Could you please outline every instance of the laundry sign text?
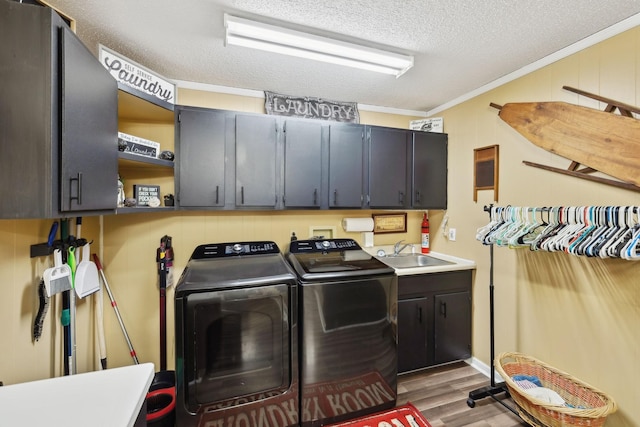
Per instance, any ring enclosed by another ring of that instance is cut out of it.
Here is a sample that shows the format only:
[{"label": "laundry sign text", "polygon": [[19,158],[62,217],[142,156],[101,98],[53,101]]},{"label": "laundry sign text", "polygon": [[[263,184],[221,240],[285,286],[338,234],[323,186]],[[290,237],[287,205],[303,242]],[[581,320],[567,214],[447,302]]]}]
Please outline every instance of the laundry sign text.
[{"label": "laundry sign text", "polygon": [[114,51],[99,44],[99,59],[102,64],[118,82],[169,103],[175,104],[175,85],[159,75]]},{"label": "laundry sign text", "polygon": [[295,117],[317,119],[353,123],[359,123],[359,115],[357,103],[353,102],[346,102],[334,101],[313,97],[305,97],[286,95],[265,91],[265,107],[267,114]]}]

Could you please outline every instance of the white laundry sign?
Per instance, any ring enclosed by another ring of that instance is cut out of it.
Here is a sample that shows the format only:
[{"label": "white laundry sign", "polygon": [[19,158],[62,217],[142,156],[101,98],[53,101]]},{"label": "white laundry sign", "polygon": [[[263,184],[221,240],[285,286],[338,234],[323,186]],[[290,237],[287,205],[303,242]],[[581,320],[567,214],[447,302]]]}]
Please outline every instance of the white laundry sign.
[{"label": "white laundry sign", "polygon": [[118,53],[102,45],[99,45],[99,59],[102,64],[118,82],[169,103],[175,104],[175,84],[169,81],[150,70],[125,57]]},{"label": "white laundry sign", "polygon": [[443,133],[443,117],[436,117],[434,118],[416,120],[410,121],[410,130],[416,130],[421,131],[432,132]]}]

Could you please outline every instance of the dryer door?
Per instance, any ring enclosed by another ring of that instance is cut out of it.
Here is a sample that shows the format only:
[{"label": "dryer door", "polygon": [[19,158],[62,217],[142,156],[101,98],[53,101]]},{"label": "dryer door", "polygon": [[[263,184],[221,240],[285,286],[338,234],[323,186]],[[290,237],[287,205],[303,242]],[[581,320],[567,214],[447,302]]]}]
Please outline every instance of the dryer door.
[{"label": "dryer door", "polygon": [[199,406],[264,393],[284,393],[290,386],[292,380],[290,343],[291,309],[290,285],[282,284],[248,288],[194,293],[186,296],[184,354],[184,365],[186,404],[191,411],[196,411]]}]

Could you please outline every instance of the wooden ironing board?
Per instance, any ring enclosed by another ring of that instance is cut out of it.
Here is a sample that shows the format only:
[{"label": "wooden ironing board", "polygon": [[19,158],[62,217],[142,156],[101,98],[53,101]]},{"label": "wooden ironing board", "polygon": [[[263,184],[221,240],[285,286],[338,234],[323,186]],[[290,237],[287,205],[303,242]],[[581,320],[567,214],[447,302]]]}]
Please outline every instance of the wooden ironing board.
[{"label": "wooden ironing board", "polygon": [[[620,187],[635,191],[640,191],[640,120],[635,119],[631,113],[640,113],[640,109],[605,98],[565,86],[565,89],[608,103],[607,108],[603,111],[562,102],[508,103],[502,106],[491,103],[491,106],[499,109],[500,118],[537,146],[571,160],[571,166],[566,170],[524,161],[527,165]],[[622,181],[611,180],[588,175],[596,170]],[[617,107],[620,111],[620,115],[612,113]],[[578,169],[583,164],[586,168]]]}]

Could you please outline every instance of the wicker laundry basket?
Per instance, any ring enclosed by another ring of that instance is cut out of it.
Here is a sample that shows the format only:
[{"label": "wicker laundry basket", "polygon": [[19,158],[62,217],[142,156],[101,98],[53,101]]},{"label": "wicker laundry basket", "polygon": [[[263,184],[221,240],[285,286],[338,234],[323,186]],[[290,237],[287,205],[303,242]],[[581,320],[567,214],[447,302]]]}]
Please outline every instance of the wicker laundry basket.
[{"label": "wicker laundry basket", "polygon": [[[607,416],[617,410],[617,406],[611,397],[587,384],[532,357],[519,353],[508,352],[499,354],[495,362],[495,368],[504,379],[511,396],[521,411],[520,415],[526,422],[535,427],[578,426],[590,426],[595,427],[604,425]],[[512,379],[513,375],[525,375],[538,377],[543,387],[553,390],[560,395],[569,406],[559,406],[550,404],[526,394]]]}]

